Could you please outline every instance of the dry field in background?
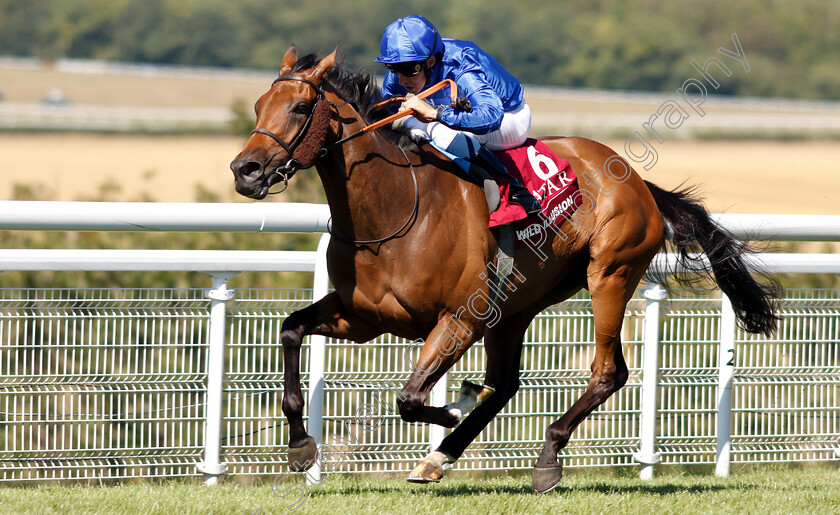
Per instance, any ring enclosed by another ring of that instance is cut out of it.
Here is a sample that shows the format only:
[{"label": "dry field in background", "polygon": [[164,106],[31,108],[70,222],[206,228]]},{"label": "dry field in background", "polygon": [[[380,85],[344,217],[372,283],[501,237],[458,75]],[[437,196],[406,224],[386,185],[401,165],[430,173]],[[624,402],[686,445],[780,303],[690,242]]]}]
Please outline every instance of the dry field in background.
[{"label": "dry field in background", "polygon": [[[14,184],[25,184],[38,190],[39,199],[73,200],[96,197],[101,184],[109,181],[119,185],[121,191],[108,198],[122,200],[145,200],[144,192],[156,201],[194,201],[198,183],[224,201],[246,201],[234,193],[228,164],[239,151],[245,139],[237,137],[149,136],[81,134],[0,133],[0,199],[11,199]],[[636,167],[643,177],[667,188],[685,183],[699,185],[712,212],[748,213],[840,214],[840,144],[836,141],[683,141],[675,134],[656,146],[660,161],[649,171]],[[266,72],[265,82],[261,77],[195,76],[162,73],[158,75],[66,72],[48,66],[35,69],[0,68],[0,88],[7,103],[38,103],[52,88],[60,88],[71,102],[78,105],[117,105],[163,107],[230,107],[237,98],[251,103],[268,88],[271,72]],[[527,97],[535,113],[550,114],[564,113],[595,114],[610,112],[629,114],[639,119],[639,128],[663,99],[649,95],[618,102],[589,95],[552,95],[533,87]],[[605,142],[623,155],[624,140],[612,140]],[[714,117],[716,106],[710,101],[708,118]]]},{"label": "dry field in background", "polygon": [[[109,181],[120,185],[121,192],[114,194],[113,200],[144,200],[140,193],[146,192],[156,201],[194,201],[197,184],[216,194],[224,201],[243,200],[234,193],[229,163],[241,149],[244,139],[239,137],[139,136],[75,134],[0,134],[0,199],[11,199],[14,184],[25,184],[41,191],[40,198],[58,200],[76,200],[95,197],[101,184]],[[741,213],[840,214],[840,146],[837,142],[713,141],[695,141],[673,140],[657,146],[659,161],[650,171],[636,167],[644,178],[664,187],[674,188],[684,182],[700,186],[711,211]],[[612,148],[622,153],[624,141],[607,141]]]}]

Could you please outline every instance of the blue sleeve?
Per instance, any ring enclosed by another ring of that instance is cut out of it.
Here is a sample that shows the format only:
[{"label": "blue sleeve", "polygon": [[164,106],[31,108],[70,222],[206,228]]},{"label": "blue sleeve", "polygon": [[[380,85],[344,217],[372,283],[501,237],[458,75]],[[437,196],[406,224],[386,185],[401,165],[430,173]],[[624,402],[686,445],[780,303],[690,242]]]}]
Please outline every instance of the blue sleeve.
[{"label": "blue sleeve", "polygon": [[504,113],[504,109],[502,100],[489,83],[484,71],[475,59],[467,58],[456,72],[456,81],[459,91],[459,96],[465,96],[470,102],[472,106],[471,112],[444,107],[440,121],[453,129],[464,130],[478,134],[484,134],[500,128]]}]

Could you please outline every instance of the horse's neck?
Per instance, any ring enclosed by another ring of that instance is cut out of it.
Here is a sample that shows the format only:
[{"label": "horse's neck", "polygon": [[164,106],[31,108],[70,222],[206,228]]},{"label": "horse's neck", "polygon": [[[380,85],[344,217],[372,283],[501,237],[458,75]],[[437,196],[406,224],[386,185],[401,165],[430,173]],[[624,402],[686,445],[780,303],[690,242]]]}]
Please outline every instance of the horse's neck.
[{"label": "horse's neck", "polygon": [[334,227],[344,236],[361,240],[381,238],[390,234],[411,214],[414,204],[415,187],[412,178],[412,169],[405,154],[397,147],[384,140],[382,136],[371,132],[344,144],[341,149],[330,152],[329,157],[319,165],[318,169],[330,207]]}]

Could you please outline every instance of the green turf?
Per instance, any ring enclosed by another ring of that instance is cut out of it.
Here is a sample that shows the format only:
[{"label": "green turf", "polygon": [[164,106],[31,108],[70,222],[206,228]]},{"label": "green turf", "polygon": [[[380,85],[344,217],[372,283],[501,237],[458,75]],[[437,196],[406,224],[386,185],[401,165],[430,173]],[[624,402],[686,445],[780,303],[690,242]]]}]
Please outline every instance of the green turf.
[{"label": "green turf", "polygon": [[[522,513],[638,513],[662,515],[668,513],[840,513],[840,472],[833,466],[808,467],[795,469],[767,466],[751,471],[736,472],[729,478],[671,472],[645,482],[632,477],[629,471],[610,473],[571,471],[556,490],[544,495],[532,493],[528,476],[477,479],[464,477],[447,478],[438,485],[414,485],[399,479],[328,476],[319,487],[307,487],[291,478],[250,486],[223,484],[213,487],[180,481],[99,487],[78,485],[0,488],[0,513],[172,513],[267,514],[272,513],[321,514],[366,513],[376,514],[405,513],[435,514],[440,513],[471,514]],[[294,511],[285,506],[301,501]]]}]

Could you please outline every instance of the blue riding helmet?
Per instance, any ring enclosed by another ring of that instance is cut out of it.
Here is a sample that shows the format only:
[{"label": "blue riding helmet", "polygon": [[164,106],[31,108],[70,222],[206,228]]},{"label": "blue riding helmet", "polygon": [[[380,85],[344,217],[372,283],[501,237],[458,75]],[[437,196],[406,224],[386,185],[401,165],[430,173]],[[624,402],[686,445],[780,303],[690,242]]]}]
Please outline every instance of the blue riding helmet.
[{"label": "blue riding helmet", "polygon": [[380,44],[380,55],[374,61],[385,64],[424,61],[433,55],[444,52],[443,41],[438,31],[433,24],[420,15],[411,15],[395,21],[386,28]]}]

